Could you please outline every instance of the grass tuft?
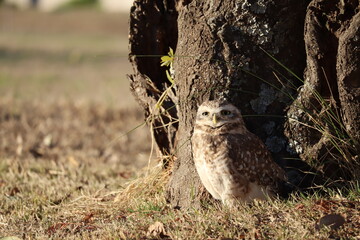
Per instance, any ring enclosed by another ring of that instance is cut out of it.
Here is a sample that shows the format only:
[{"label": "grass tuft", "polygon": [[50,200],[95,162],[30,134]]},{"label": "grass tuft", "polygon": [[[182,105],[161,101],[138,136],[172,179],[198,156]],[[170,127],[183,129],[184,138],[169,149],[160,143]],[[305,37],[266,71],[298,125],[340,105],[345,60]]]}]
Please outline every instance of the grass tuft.
[{"label": "grass tuft", "polygon": [[151,207],[150,202],[157,202],[156,207],[160,204],[165,204],[165,200],[164,195],[166,184],[168,181],[170,174],[168,170],[164,170],[162,164],[157,164],[156,166],[151,168],[147,167],[140,176],[132,181],[128,182],[124,188],[119,192],[114,200],[114,202],[120,206],[126,207],[130,209],[137,209],[142,207],[147,206]]}]

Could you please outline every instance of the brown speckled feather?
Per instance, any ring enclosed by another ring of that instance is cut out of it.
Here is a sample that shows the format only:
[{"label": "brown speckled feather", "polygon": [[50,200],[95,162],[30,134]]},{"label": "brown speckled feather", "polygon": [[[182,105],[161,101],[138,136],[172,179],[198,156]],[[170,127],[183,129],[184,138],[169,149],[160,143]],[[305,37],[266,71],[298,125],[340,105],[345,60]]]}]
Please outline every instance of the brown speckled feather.
[{"label": "brown speckled feather", "polygon": [[278,182],[285,179],[284,171],[272,160],[271,155],[263,143],[258,137],[247,130],[242,118],[239,110],[230,103],[222,101],[209,101],[202,104],[198,110],[192,141],[193,155],[196,169],[204,186],[214,198],[222,200],[224,204],[230,205],[234,205],[239,201],[249,202],[255,199],[265,199],[273,196],[277,189]]}]

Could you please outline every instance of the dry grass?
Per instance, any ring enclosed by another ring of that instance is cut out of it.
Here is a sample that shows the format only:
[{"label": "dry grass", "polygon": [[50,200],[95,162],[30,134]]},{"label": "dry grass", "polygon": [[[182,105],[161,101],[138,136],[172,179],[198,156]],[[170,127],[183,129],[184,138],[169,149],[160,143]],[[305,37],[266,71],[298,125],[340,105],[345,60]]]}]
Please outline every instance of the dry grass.
[{"label": "dry grass", "polygon": [[[68,164],[46,160],[20,161],[5,159],[1,165],[1,205],[0,230],[3,236],[15,235],[27,239],[162,239],[330,239],[360,239],[360,215],[359,188],[346,197],[333,192],[328,197],[310,196],[292,196],[287,200],[268,202],[259,202],[252,205],[241,206],[238,210],[224,208],[216,202],[206,204],[203,209],[174,210],[165,203],[164,192],[166,175],[155,170],[130,184],[124,184],[124,179],[101,163],[84,164],[76,168]],[[338,230],[333,230],[329,227],[316,228],[320,218],[331,214],[340,214],[345,218],[345,222]],[[155,225],[160,226],[150,233],[148,229]]]}]

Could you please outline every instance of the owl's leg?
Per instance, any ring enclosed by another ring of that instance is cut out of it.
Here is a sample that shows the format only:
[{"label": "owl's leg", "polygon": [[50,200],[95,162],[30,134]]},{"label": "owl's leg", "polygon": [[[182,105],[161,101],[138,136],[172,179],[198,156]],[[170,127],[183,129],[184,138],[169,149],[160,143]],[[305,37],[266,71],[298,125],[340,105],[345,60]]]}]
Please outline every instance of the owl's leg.
[{"label": "owl's leg", "polygon": [[222,203],[226,206],[230,208],[233,208],[239,206],[240,202],[240,201],[232,196],[230,197],[229,195],[228,197],[222,198]]},{"label": "owl's leg", "polygon": [[245,186],[241,186],[237,184],[233,184],[230,188],[225,189],[221,196],[222,202],[225,205],[230,207],[234,207],[239,206],[239,203],[244,201],[246,197],[247,187]]},{"label": "owl's leg", "polygon": [[274,197],[274,193],[272,192],[270,187],[262,186],[259,185],[254,183],[250,183],[249,186],[249,191],[247,195],[245,200],[249,202],[250,202],[256,199],[257,200],[266,200]]}]

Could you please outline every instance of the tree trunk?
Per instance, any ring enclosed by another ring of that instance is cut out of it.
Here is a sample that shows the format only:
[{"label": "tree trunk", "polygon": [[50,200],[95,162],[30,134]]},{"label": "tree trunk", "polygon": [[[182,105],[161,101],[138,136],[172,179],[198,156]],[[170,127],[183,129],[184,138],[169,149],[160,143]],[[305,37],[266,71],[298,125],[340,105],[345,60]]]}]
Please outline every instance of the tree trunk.
[{"label": "tree trunk", "polygon": [[225,97],[240,108],[249,130],[261,137],[278,162],[285,156],[290,156],[286,149],[287,141],[283,135],[284,109],[292,100],[292,94],[295,94],[294,86],[301,84],[287,72],[279,70],[280,68],[261,48],[273,55],[285,65],[296,73],[301,74],[304,68],[304,46],[302,35],[302,27],[306,5],[305,1],[279,1],[275,4],[268,1],[257,1],[251,4],[247,1],[234,1],[230,0],[216,1],[207,1],[193,0],[192,2],[179,8],[178,27],[178,42],[176,52],[175,70],[179,101],[178,106],[179,127],[177,135],[178,143],[177,160],[173,169],[173,174],[169,185],[168,198],[173,205],[180,206],[193,206],[199,203],[204,191],[194,167],[190,139],[192,132],[194,119],[198,105],[207,100]]},{"label": "tree trunk", "polygon": [[[333,23],[321,15],[324,10],[313,3],[309,6],[306,21],[306,59],[303,30],[304,20],[309,1],[287,0],[271,1],[261,0],[249,1],[215,0],[211,1],[193,0],[135,0],[130,19],[130,60],[133,64],[135,73],[129,76],[132,91],[140,104],[144,107],[146,116],[155,116],[151,122],[154,135],[161,152],[165,155],[175,155],[167,197],[171,205],[181,207],[198,206],[205,193],[194,166],[190,141],[197,107],[205,100],[220,98],[226,98],[240,109],[249,130],[260,137],[272,153],[275,160],[281,165],[300,167],[296,161],[284,159],[297,156],[291,146],[300,153],[302,158],[313,164],[304,154],[315,144],[324,140],[323,133],[312,130],[312,125],[308,125],[310,117],[303,113],[324,110],[324,104],[319,103],[314,95],[307,92],[308,86],[315,88],[332,108],[342,106],[341,121],[345,121],[346,131],[352,138],[352,144],[358,143],[359,129],[359,94],[358,47],[354,50],[359,41],[358,25],[359,19],[354,3],[343,7],[341,31],[332,31]],[[160,58],[153,55],[165,55],[170,47],[175,50],[174,66],[176,87],[169,89],[169,82],[166,78],[165,69],[160,67]],[[296,185],[303,181],[296,170],[287,170],[291,184]],[[305,85],[296,100],[297,88],[303,84],[295,75],[301,76],[307,62]],[[169,94],[161,108],[153,108],[165,91]],[[291,142],[290,146],[284,134],[284,125],[286,113],[292,120],[287,121],[286,134]],[[324,12],[330,16],[337,11],[330,7],[331,12]],[[322,1],[332,6],[337,4],[330,1]],[[349,101],[355,101],[356,106],[350,106]],[[270,55],[275,57],[281,64],[277,63]],[[285,112],[291,103],[288,113]],[[178,124],[173,122],[177,118]],[[143,57],[135,55],[148,55]]]},{"label": "tree trunk", "polygon": [[307,58],[307,65],[304,85],[297,98],[291,106],[288,112],[289,119],[286,129],[286,134],[302,158],[317,169],[323,172],[324,176],[334,179],[345,178],[359,178],[359,158],[358,160],[360,133],[360,72],[359,68],[360,48],[360,24],[359,1],[337,1],[315,0],[309,5],[305,22],[305,39]]},{"label": "tree trunk", "polygon": [[128,76],[130,83],[130,88],[138,103],[143,107],[148,124],[152,127],[153,134],[160,151],[164,156],[173,153],[174,147],[175,135],[177,128],[177,123],[173,123],[177,113],[173,103],[170,99],[166,99],[163,103],[161,108],[155,107],[163,91],[166,89],[168,81],[165,73],[165,69],[160,66],[160,56],[166,54],[170,47],[176,50],[177,38],[177,14],[174,1],[150,0],[135,0],[131,9],[130,20],[130,31],[129,35],[130,49],[130,57],[129,59],[133,66],[134,74]]}]

